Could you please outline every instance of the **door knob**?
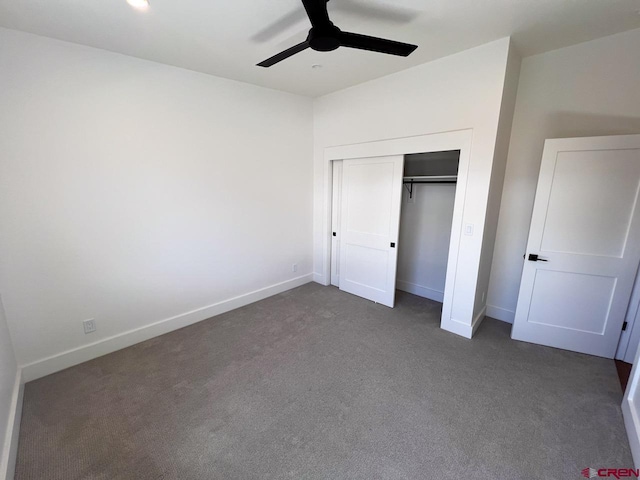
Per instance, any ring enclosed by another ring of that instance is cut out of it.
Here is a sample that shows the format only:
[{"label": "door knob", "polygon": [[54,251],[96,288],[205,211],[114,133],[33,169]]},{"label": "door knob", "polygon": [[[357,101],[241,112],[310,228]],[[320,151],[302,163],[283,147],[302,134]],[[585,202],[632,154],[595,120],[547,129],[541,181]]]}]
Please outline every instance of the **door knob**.
[{"label": "door knob", "polygon": [[530,261],[541,261],[546,262],[549,260],[541,258],[540,258],[538,254],[529,254],[528,259]]}]

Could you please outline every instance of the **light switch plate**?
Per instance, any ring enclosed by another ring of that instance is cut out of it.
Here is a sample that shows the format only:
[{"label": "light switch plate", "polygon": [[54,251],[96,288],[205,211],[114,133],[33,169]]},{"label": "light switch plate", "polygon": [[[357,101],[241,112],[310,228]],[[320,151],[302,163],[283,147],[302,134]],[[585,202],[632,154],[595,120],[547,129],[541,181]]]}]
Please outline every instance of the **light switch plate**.
[{"label": "light switch plate", "polygon": [[474,225],[472,224],[465,224],[464,229],[464,235],[469,236],[473,236],[474,232]]}]

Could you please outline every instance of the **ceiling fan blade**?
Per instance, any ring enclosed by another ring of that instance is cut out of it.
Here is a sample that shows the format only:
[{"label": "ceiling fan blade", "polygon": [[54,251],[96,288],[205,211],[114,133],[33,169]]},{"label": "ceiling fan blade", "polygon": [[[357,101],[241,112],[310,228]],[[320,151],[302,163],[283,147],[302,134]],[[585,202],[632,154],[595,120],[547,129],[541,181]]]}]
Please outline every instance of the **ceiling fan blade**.
[{"label": "ceiling fan blade", "polygon": [[310,44],[306,41],[303,42],[275,55],[264,61],[257,64],[257,66],[266,67],[264,68],[270,67],[308,48]]},{"label": "ceiling fan blade", "polygon": [[269,41],[294,25],[301,24],[307,21],[307,17],[303,9],[297,8],[299,9],[294,10],[270,24],[251,37],[253,41],[261,43]]},{"label": "ceiling fan blade", "polygon": [[405,24],[410,22],[418,16],[419,12],[415,10],[411,10],[397,6],[390,7],[381,5],[374,5],[372,2],[364,0],[342,0],[334,5],[335,9],[347,13],[354,15],[360,18],[367,18],[384,22],[389,22],[394,23]]},{"label": "ceiling fan blade", "polygon": [[332,25],[328,15],[327,6],[328,0],[301,0],[311,23],[314,28],[320,28]]},{"label": "ceiling fan blade", "polygon": [[414,50],[418,48],[417,45],[408,44],[400,42],[348,32],[340,32],[339,37],[341,46],[359,49],[400,56],[409,56]]}]

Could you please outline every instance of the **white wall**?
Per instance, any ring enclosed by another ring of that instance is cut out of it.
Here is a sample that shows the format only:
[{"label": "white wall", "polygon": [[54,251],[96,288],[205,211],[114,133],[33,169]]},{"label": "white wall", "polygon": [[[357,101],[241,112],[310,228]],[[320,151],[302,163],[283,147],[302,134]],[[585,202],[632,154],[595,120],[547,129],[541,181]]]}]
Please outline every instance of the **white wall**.
[{"label": "white wall", "polygon": [[476,225],[474,236],[462,236],[458,272],[455,272],[455,291],[451,317],[470,326],[472,320],[490,179],[510,41],[506,38],[501,40],[316,99],[314,106],[315,183],[314,212],[314,278],[320,283],[328,283],[326,260],[329,250],[329,212],[330,180],[328,163],[324,158],[324,149],[328,147],[466,129],[473,129],[473,136],[466,198],[463,211],[464,222]]},{"label": "white wall", "polygon": [[509,51],[505,75],[499,118],[498,130],[491,174],[489,198],[487,204],[487,213],[484,228],[484,235],[475,301],[474,316],[483,314],[486,308],[493,256],[498,224],[510,140],[521,66],[521,58],[511,44]]},{"label": "white wall", "polygon": [[[312,269],[312,103],[310,99],[94,49],[0,28],[0,223],[0,286],[19,364],[29,364],[94,343],[170,318],[173,326],[200,320],[217,310],[201,308],[299,277],[298,282],[309,280]],[[85,336],[81,321],[94,317],[99,331]],[[89,353],[73,357],[67,363],[85,360]],[[105,353],[105,348],[90,346],[92,354]],[[107,351],[124,346],[128,342],[115,342]]]},{"label": "white wall", "polygon": [[403,188],[402,206],[398,247],[397,287],[402,290],[441,302],[443,301],[455,197],[455,184],[414,184],[411,201],[407,190]]},{"label": "white wall", "polygon": [[0,479],[4,478],[9,467],[10,462],[9,457],[13,426],[11,418],[15,408],[14,403],[17,373],[17,364],[2,304],[2,300],[0,297]]},{"label": "white wall", "polygon": [[497,234],[488,299],[490,315],[512,322],[516,306],[523,262],[544,141],[549,138],[591,136],[640,133],[640,29],[638,29],[523,59],[522,63]]}]

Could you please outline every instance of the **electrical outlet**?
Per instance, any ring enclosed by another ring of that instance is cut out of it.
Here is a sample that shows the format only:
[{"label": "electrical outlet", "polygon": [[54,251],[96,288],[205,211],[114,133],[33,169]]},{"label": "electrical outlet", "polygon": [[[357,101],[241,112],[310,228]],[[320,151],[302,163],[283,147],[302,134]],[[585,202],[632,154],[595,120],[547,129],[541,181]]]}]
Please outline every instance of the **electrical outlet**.
[{"label": "electrical outlet", "polygon": [[83,320],[84,333],[87,334],[97,331],[95,330],[97,329],[95,319],[89,319],[84,321]]},{"label": "electrical outlet", "polygon": [[293,264],[292,267],[292,272],[297,272],[298,265],[297,264]]}]

